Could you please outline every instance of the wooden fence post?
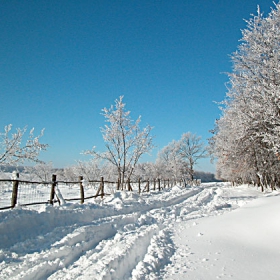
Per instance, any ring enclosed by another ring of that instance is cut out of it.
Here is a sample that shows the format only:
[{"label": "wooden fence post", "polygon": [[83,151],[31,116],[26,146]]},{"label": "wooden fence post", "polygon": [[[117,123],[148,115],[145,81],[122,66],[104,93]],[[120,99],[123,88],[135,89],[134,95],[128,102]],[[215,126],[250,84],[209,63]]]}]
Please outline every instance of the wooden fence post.
[{"label": "wooden fence post", "polygon": [[52,176],[52,183],[51,190],[50,199],[50,203],[52,206],[54,202],[53,202],[55,194],[55,187],[57,183],[56,180],[56,176],[54,173]]},{"label": "wooden fence post", "polygon": [[101,177],[101,197],[103,200],[104,194],[104,177]]},{"label": "wooden fence post", "polygon": [[132,186],[131,188],[130,178],[128,178],[127,183],[128,187],[128,191],[133,191]]},{"label": "wooden fence post", "polygon": [[101,193],[100,195],[102,199],[104,195],[104,179],[102,176],[101,179],[100,185],[95,196],[97,196],[95,197],[99,196],[100,191]]},{"label": "wooden fence post", "polygon": [[141,181],[139,177],[138,182],[138,191],[140,195],[141,192]]},{"label": "wooden fence post", "polygon": [[18,181],[19,177],[19,173],[15,173],[15,177],[13,183],[13,189],[11,203],[11,207],[14,208],[17,203],[18,191],[19,179]]},{"label": "wooden fence post", "polygon": [[84,193],[83,180],[83,176],[79,176],[80,191],[81,203],[82,205],[84,202]]}]

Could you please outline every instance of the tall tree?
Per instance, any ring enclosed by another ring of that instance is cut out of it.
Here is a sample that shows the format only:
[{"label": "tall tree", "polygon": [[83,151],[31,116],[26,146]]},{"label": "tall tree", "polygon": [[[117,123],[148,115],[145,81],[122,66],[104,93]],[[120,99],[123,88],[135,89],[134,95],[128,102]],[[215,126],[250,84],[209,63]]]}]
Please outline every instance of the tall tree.
[{"label": "tall tree", "polygon": [[187,168],[187,172],[191,180],[195,179],[194,178],[194,167],[197,163],[199,159],[206,158],[208,155],[200,136],[195,135],[197,134],[193,134],[190,132],[186,132],[188,133],[184,133],[178,143],[178,150],[181,158],[186,164]]},{"label": "tall tree", "polygon": [[277,176],[274,172],[276,166],[280,167],[277,157],[280,152],[280,142],[279,138],[280,126],[280,2],[266,17],[261,13],[259,7],[256,15],[247,21],[247,28],[242,31],[242,43],[238,46],[238,50],[232,54],[233,72],[229,74],[229,86],[226,100],[223,102],[225,106],[222,111],[222,116],[216,123],[214,134],[210,141],[212,154],[218,158],[217,171],[221,175],[226,179],[241,180],[252,180],[259,183],[275,181]]},{"label": "tall tree", "polygon": [[106,152],[99,152],[95,151],[95,147],[82,153],[88,154],[100,159],[110,162],[117,170],[119,179],[123,185],[126,180],[130,179],[136,165],[142,155],[151,151],[154,147],[151,134],[152,127],[148,125],[141,130],[139,125],[141,120],[140,115],[135,122],[130,118],[130,111],[125,111],[125,105],[123,102],[123,96],[120,96],[119,99],[115,100],[115,106],[112,105],[109,109],[105,108],[102,110],[102,114],[105,118],[105,122],[110,123],[101,129],[106,148]]},{"label": "tall tree", "polygon": [[187,175],[192,181],[194,178],[194,166],[197,164],[198,160],[207,157],[207,151],[200,137],[190,132],[186,132],[188,133],[184,133],[179,141],[174,140],[159,152],[157,162],[162,163],[165,168],[166,174],[171,174],[176,181],[180,177],[184,177]]},{"label": "tall tree", "polygon": [[166,146],[160,151],[159,150],[158,156],[156,161],[156,165],[158,166],[161,171],[162,174],[166,177],[175,179],[175,182],[183,177],[184,163],[179,153],[178,145],[178,141],[173,140],[173,141]]}]

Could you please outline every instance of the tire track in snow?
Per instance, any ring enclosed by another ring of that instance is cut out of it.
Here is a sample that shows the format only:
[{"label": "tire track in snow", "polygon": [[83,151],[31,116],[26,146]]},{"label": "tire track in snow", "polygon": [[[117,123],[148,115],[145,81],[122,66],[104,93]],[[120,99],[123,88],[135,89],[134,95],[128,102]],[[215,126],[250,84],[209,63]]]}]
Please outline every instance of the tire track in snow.
[{"label": "tire track in snow", "polygon": [[[64,268],[71,264],[88,250],[95,247],[102,240],[113,236],[117,233],[118,227],[134,222],[138,216],[136,213],[125,217],[123,215],[111,218],[110,220],[106,219],[104,223],[96,223],[92,225],[83,226],[75,228],[73,231],[62,237],[62,239],[52,244],[49,249],[41,251],[40,253],[36,252],[19,257],[17,262],[14,263],[14,265],[5,267],[1,264],[0,278],[3,279],[28,279],[45,279],[57,270]],[[22,243],[20,247],[25,247]]]},{"label": "tire track in snow", "polygon": [[[160,268],[166,266],[166,259],[170,259],[174,251],[171,238],[167,238],[169,232],[163,224],[168,224],[175,221],[172,211],[165,211],[169,208],[183,207],[191,200],[200,205],[210,201],[212,193],[210,190],[196,189],[183,196],[164,203],[165,207],[154,205],[150,211],[143,210],[138,222],[125,225],[122,230],[120,227],[115,236],[106,240],[102,240],[95,249],[90,250],[66,269],[63,269],[53,274],[49,279],[82,279],[86,278],[95,279],[127,279],[132,276],[135,279],[152,279],[152,275],[156,276]],[[145,272],[142,276],[135,274],[139,267]],[[150,229],[157,225],[161,226],[155,231]],[[164,228],[160,235],[159,228]],[[112,248],[118,248],[118,251],[112,250]],[[148,227],[149,229],[143,230],[143,227]]]},{"label": "tire track in snow", "polygon": [[[45,266],[45,272],[42,271],[40,264],[37,270],[33,268],[31,272],[26,274],[27,279],[35,275],[36,271],[40,271],[40,275],[45,273],[45,277],[51,275],[51,272],[59,270],[62,271],[66,266],[71,266],[71,262],[74,262],[73,267],[77,267],[77,263],[76,259],[79,257],[83,258],[83,254],[80,254],[81,250],[84,251],[89,251],[91,247],[97,246],[97,242],[92,242],[86,246],[81,246],[78,242],[79,246],[74,247],[75,248],[73,251],[73,246],[76,244],[77,246],[77,241],[74,240],[76,239],[75,234],[72,236],[72,240],[69,245],[72,247],[61,247],[59,251],[51,252],[43,257],[47,257],[48,261]],[[141,216],[142,222],[147,224],[149,223],[155,226],[158,222],[153,218],[154,214],[157,210],[162,208],[162,203],[161,205],[153,204],[152,207],[148,206],[147,208],[152,208],[152,211],[140,211],[146,213],[145,217]],[[197,190],[192,190],[188,193],[178,198],[170,200],[164,203],[165,207],[163,208],[169,207],[175,203],[180,203],[185,200],[194,195],[196,195],[202,191],[201,189],[195,189]],[[121,274],[114,264],[110,264],[103,260],[101,262],[105,262],[105,267],[112,266],[111,273],[115,271],[115,276],[120,278],[118,279],[123,279]],[[137,246],[145,250],[145,254],[150,243],[150,236],[148,239],[143,237],[138,240],[141,240],[141,246]],[[116,231],[109,234],[109,236],[102,235],[100,239],[102,243],[106,243],[106,239],[112,237],[116,233],[117,229],[115,229]],[[122,226],[129,228],[128,225],[124,226],[127,222],[122,221],[122,223],[117,225],[118,232]],[[92,254],[102,255],[102,252],[96,252],[100,249],[94,249]],[[66,279],[65,276],[60,276],[54,273],[54,278]],[[57,264],[58,257],[60,260],[64,258],[64,262]],[[138,262],[132,264],[131,260],[130,262],[132,267],[131,270],[136,266]],[[143,252],[138,254],[138,259],[142,260],[140,256],[144,256]],[[137,212],[133,214],[134,218],[140,215]],[[71,254],[71,258],[65,258],[65,255]],[[136,224],[130,224],[130,227],[134,228]],[[117,224],[116,217],[112,223]],[[68,276],[69,274],[74,275],[68,271],[67,274]],[[96,266],[100,265],[100,260],[99,263],[97,262]],[[133,237],[136,233],[132,231],[133,235]],[[158,220],[161,215],[160,214],[157,218]],[[118,263],[117,259],[113,260]],[[148,214],[150,212],[152,212],[152,215]],[[111,243],[110,238],[108,243]],[[143,242],[144,239],[147,242]],[[123,258],[120,255],[119,258]],[[164,219],[161,218],[162,222]],[[141,233],[139,236],[142,237]],[[68,278],[71,279],[76,279],[74,278]],[[87,256],[87,261],[89,259]],[[101,277],[97,279],[102,279]],[[106,256],[108,255],[106,252]],[[142,244],[145,243],[146,245]],[[104,230],[101,231],[104,232]],[[49,278],[52,279],[52,277]],[[134,250],[129,250],[132,251]]]},{"label": "tire track in snow", "polygon": [[147,252],[144,257],[142,261],[137,264],[131,274],[131,280],[145,280],[158,279],[159,273],[164,266],[168,264],[168,261],[174,253],[175,249],[172,241],[170,235],[171,235],[170,230],[164,229],[159,232],[159,234],[152,237],[149,247],[147,248]]},{"label": "tire track in snow", "polygon": [[99,251],[93,250],[89,251],[65,271],[59,271],[51,276],[49,280],[58,279],[96,279],[100,280],[107,279],[129,279],[131,272],[134,268],[136,263],[143,259],[146,253],[148,247],[153,236],[158,234],[159,230],[158,226],[155,224],[153,225],[144,225],[129,231],[120,231],[112,238],[101,242],[98,246]]},{"label": "tire track in snow", "polygon": [[[118,212],[121,214],[117,216],[108,216],[103,222],[95,221],[83,226],[84,222],[74,225],[66,231],[66,235],[62,232],[60,240],[52,239],[52,242],[42,251],[37,250],[25,256],[15,257],[20,262],[12,266],[0,267],[1,270],[0,275],[1,279],[46,279],[77,279],[98,273],[98,279],[123,279],[123,277],[135,277],[132,279],[149,279],[145,276],[137,275],[138,268],[140,267],[151,275],[156,275],[157,271],[166,265],[166,259],[170,258],[174,251],[168,228],[175,222],[177,217],[183,215],[188,215],[193,212],[199,211],[200,206],[211,202],[215,194],[212,189],[204,189],[199,187],[190,190],[190,191],[174,198],[164,201],[159,202],[152,199],[146,204],[137,206],[136,209],[127,207]],[[160,251],[162,258],[158,257],[158,260],[151,264],[147,260],[152,260]],[[120,254],[113,250],[114,246],[119,248]],[[57,236],[55,230],[54,228],[54,236]],[[85,275],[83,268],[87,271]],[[183,209],[187,209],[184,213]],[[39,235],[37,239],[41,239]]]}]

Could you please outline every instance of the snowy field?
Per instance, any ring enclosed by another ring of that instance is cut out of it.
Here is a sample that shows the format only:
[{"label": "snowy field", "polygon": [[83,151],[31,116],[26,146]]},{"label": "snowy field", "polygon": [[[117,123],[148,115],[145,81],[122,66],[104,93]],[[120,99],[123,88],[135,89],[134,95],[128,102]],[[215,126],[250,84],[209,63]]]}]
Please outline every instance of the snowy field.
[{"label": "snowy field", "polygon": [[280,279],[280,237],[280,197],[278,191],[263,194],[255,188],[246,186],[233,187],[225,183],[210,183],[195,187],[174,187],[170,190],[165,190],[142,194],[118,192],[101,200],[90,200],[84,205],[69,203],[59,206],[41,206],[37,211],[19,207],[0,212],[0,279],[122,279],[208,279],[242,279],[247,280]]}]

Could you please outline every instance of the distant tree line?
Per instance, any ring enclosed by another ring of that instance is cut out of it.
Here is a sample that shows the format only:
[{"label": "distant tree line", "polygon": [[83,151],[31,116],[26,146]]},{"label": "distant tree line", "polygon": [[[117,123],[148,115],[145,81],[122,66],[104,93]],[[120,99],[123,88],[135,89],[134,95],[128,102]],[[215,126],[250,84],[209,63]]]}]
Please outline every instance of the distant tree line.
[{"label": "distant tree line", "polygon": [[[58,178],[63,181],[77,181],[78,176],[83,176],[84,179],[88,181],[99,180],[103,175],[107,180],[117,181],[118,175],[108,166],[98,166],[91,160],[89,161],[78,161],[76,165],[65,167],[67,168],[54,168],[52,163],[42,163],[31,166],[7,166],[2,165],[0,171],[0,179],[11,179],[11,172],[19,172],[22,179],[33,181],[51,182],[52,178],[52,174],[56,174]],[[159,178],[174,179],[175,177],[168,178],[164,172],[158,172],[158,169],[155,163],[150,163],[138,163],[135,169],[135,173],[132,178],[132,181],[137,181],[139,178],[143,180]],[[214,173],[195,170],[193,175],[194,179],[199,179],[203,182],[219,182],[220,180],[216,179]],[[177,181],[187,177],[178,177]]]}]

